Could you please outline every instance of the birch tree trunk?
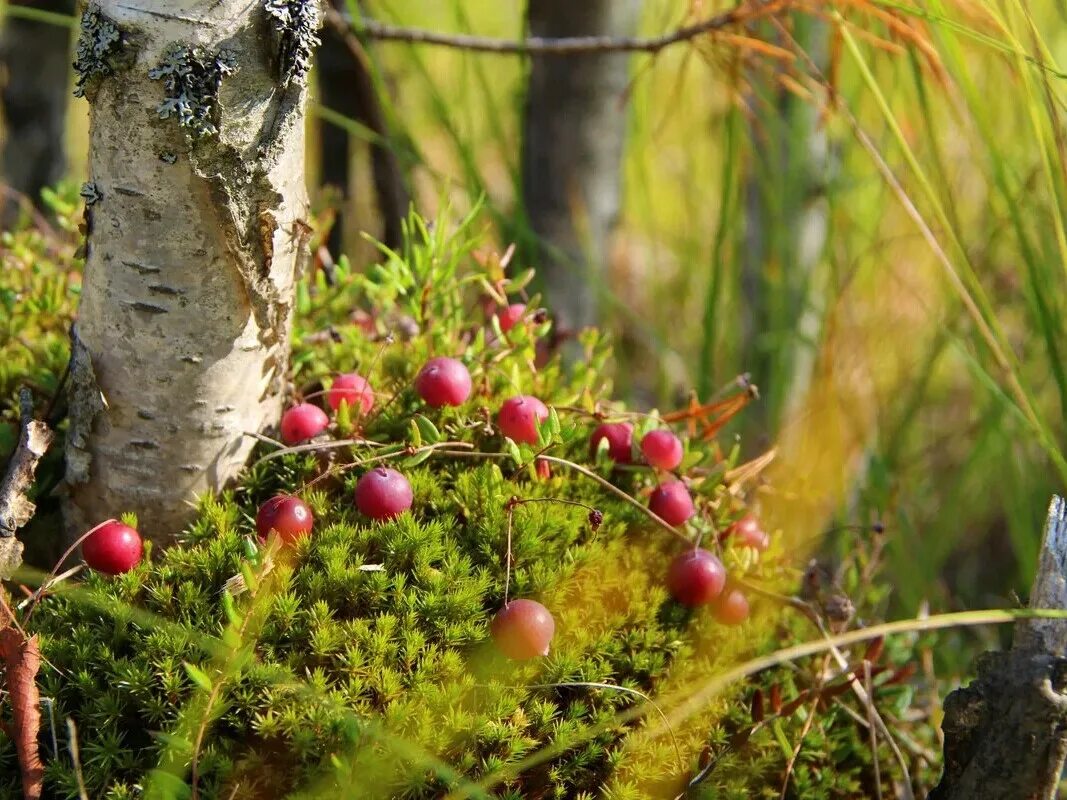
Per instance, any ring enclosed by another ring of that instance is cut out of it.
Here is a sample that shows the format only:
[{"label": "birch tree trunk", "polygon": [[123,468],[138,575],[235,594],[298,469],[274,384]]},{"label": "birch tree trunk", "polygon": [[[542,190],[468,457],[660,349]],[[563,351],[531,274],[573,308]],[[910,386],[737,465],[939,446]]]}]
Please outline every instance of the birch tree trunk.
[{"label": "birch tree trunk", "polygon": [[[574,330],[598,322],[597,294],[602,288],[609,236],[620,212],[622,188],[621,165],[626,127],[625,93],[629,80],[627,54],[564,56],[532,55],[524,124],[523,197],[531,228],[543,243],[537,263],[548,303],[560,328]],[[529,35],[545,37],[633,35],[642,5],[636,0],[588,0],[584,2],[561,0],[530,0],[527,12]]]},{"label": "birch tree trunk", "polygon": [[304,261],[308,235],[304,163],[305,82],[321,13],[312,0],[99,0],[84,11],[76,64],[77,87],[91,102],[90,181],[82,191],[87,203],[87,257],[81,302],[72,342],[67,519],[72,532],[125,511],[137,512],[143,534],[162,543],[178,532],[193,510],[188,502],[206,490],[222,487],[243,466],[254,442],[248,435],[276,423],[285,391],[294,280]]},{"label": "birch tree trunk", "polygon": [[[66,173],[65,131],[70,64],[70,30],[64,26],[10,17],[5,20],[0,40],[0,58],[5,74],[1,95],[5,123],[2,164],[3,180],[37,203],[43,188],[54,184]],[[37,0],[22,3],[38,10],[70,15],[74,9],[74,0]],[[16,204],[0,202],[4,209],[3,217],[8,218]]]}]

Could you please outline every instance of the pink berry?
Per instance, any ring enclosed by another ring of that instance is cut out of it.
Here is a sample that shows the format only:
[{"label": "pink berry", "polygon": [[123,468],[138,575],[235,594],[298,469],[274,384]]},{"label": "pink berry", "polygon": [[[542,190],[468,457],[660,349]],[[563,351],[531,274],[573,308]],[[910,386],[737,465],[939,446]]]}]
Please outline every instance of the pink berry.
[{"label": "pink berry", "polygon": [[[350,410],[361,415],[367,414],[374,405],[374,396],[372,387],[364,377],[356,373],[344,373],[336,377],[326,395],[328,404],[335,411],[339,408],[342,401],[347,402]],[[357,412],[357,403],[359,407]]]},{"label": "pink berry", "polygon": [[648,432],[641,440],[641,449],[647,463],[654,467],[665,470],[673,470],[680,464],[683,457],[683,445],[679,438],[667,429],[659,429]]},{"label": "pink berry", "polygon": [[608,443],[608,455],[614,462],[626,464],[632,462],[632,449],[633,427],[630,423],[622,422],[618,423],[603,423],[595,429],[590,439],[592,452],[594,456],[599,447],[601,441],[606,439]]},{"label": "pink berry", "polygon": [[725,586],[726,576],[725,568],[716,556],[706,550],[698,548],[683,552],[673,560],[668,570],[667,581],[668,590],[676,601],[688,607],[694,607],[709,603],[721,594]]},{"label": "pink berry", "polygon": [[535,468],[537,476],[541,480],[548,480],[552,477],[551,463],[542,458],[537,458],[535,461]]},{"label": "pink berry", "polygon": [[526,599],[518,599],[510,602],[497,612],[490,625],[491,635],[496,645],[506,657],[516,660],[525,660],[548,655],[555,628],[554,619],[548,610],[540,603]]},{"label": "pink berry", "polygon": [[386,520],[397,516],[410,508],[413,501],[413,493],[409,481],[400,473],[387,467],[376,467],[363,475],[359,480],[355,489],[354,496],[356,506],[360,512],[373,519]]},{"label": "pink berry", "polygon": [[722,535],[722,540],[732,536],[739,546],[751,547],[761,551],[766,550],[770,543],[770,539],[755,516],[749,514],[736,521]]},{"label": "pink berry", "polygon": [[111,575],[121,574],[130,571],[140,563],[143,553],[143,546],[141,538],[135,529],[118,521],[111,521],[101,526],[82,543],[82,555],[87,565],[94,570]]},{"label": "pink berry", "polygon": [[743,593],[736,589],[728,589],[719,596],[714,605],[713,612],[716,618],[720,623],[728,625],[738,625],[745,621],[749,615],[750,609],[747,599]]},{"label": "pink berry", "polygon": [[519,320],[521,320],[526,310],[526,305],[521,303],[516,303],[508,306],[500,311],[497,315],[500,327],[502,332],[506,333],[512,329]]},{"label": "pink berry", "polygon": [[286,445],[295,445],[315,437],[324,431],[329,426],[329,419],[325,412],[317,406],[307,403],[301,403],[289,409],[283,414],[280,426],[281,438]]},{"label": "pink berry", "polygon": [[259,509],[256,519],[257,533],[261,539],[267,539],[272,530],[276,531],[284,542],[291,543],[301,536],[309,534],[313,528],[314,517],[309,507],[298,496],[278,495],[265,502]]},{"label": "pink berry", "polygon": [[695,514],[695,508],[688,490],[683,482],[674,480],[662,484],[652,493],[649,504],[650,510],[669,524],[675,526],[683,524]]},{"label": "pink berry", "polygon": [[466,366],[456,359],[445,357],[437,357],[429,360],[422,368],[415,379],[415,388],[420,397],[430,406],[435,407],[462,405],[470,395],[472,387],[471,376]]},{"label": "pink berry", "polygon": [[538,442],[537,424],[547,419],[549,415],[549,411],[545,404],[535,397],[519,395],[506,400],[501,407],[498,416],[498,423],[503,434],[516,442],[534,444]]}]

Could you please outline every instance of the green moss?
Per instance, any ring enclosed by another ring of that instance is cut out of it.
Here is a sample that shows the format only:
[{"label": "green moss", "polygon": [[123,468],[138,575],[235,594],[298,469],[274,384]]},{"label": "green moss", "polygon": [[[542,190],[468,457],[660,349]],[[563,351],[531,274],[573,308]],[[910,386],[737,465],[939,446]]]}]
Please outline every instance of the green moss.
[{"label": "green moss", "polygon": [[[587,355],[566,375],[554,360],[540,366],[536,344],[549,324],[520,326],[503,339],[485,322],[478,299],[503,277],[472,266],[470,222],[453,233],[412,219],[405,253],[391,254],[364,277],[340,264],[337,286],[328,289],[318,276],[299,290],[293,380],[306,394],[321,389],[331,373],[356,369],[370,378],[378,393],[376,409],[358,428],[346,413],[338,419],[338,437],[358,432],[373,443],[278,455],[263,444],[238,487],[204,501],[180,542],[125,576],[67,581],[41,603],[26,624],[43,638],[42,692],[77,723],[84,781],[90,798],[188,798],[194,778],[202,798],[532,797],[673,797],[714,753],[717,765],[693,792],[709,797],[777,796],[786,760],[781,741],[798,741],[803,715],[795,714],[751,733],[750,687],[739,687],[662,734],[658,714],[641,697],[655,696],[666,710],[737,660],[797,638],[802,621],[780,618],[774,605],[759,606],[755,622],[730,630],[670,602],[662,585],[667,563],[682,545],[633,505],[572,468],[555,463],[547,481],[530,469],[537,448],[503,442],[490,423],[503,398],[519,392],[538,394],[558,411],[545,427],[544,452],[584,465],[642,502],[656,477],[645,469],[614,470],[587,451],[594,408],[622,415],[605,380],[608,346],[591,332],[582,339]],[[855,797],[872,772],[864,731],[830,706],[813,727],[794,779],[797,797]],[[549,657],[520,665],[503,660],[488,640],[488,622],[504,600],[509,529],[513,561],[508,594],[541,599],[554,614],[558,628]],[[714,532],[743,511],[743,486],[728,492],[717,447],[691,440],[685,462],[706,514],[690,529],[714,543]],[[390,522],[370,524],[352,508],[352,489],[368,458],[386,460],[409,475],[416,499],[411,511]],[[253,518],[259,504],[277,492],[300,493],[317,515],[314,535],[279,553],[255,542]],[[410,388],[415,371],[431,354],[455,354],[471,368],[476,392],[462,409],[425,409]],[[77,797],[77,778],[68,749],[47,759],[47,787],[53,797]],[[735,577],[768,578],[784,567],[780,552],[761,564],[730,550]],[[0,799],[19,796],[12,747],[0,739]],[[759,684],[782,683],[787,698],[807,687],[787,671],[761,676]],[[343,322],[355,307],[372,312],[372,323],[359,327]],[[510,503],[512,497],[564,499],[580,505],[552,502]],[[587,506],[602,511],[604,523],[593,529]],[[661,424],[655,417],[637,416],[638,430]],[[230,594],[238,575],[247,591]]]}]

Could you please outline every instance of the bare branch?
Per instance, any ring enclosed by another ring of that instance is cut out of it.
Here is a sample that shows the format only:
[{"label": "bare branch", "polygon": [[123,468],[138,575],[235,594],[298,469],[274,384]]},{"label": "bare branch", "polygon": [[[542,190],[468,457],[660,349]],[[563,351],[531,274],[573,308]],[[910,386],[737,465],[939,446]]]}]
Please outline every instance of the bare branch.
[{"label": "bare branch", "polygon": [[21,562],[22,544],[15,537],[15,533],[30,520],[35,510],[34,504],[28,499],[27,494],[33,482],[37,464],[48,448],[54,435],[45,423],[33,419],[32,397],[28,390],[24,389],[20,393],[21,431],[19,443],[8,464],[7,472],[0,484],[0,578],[8,579]]},{"label": "bare branch", "polygon": [[614,52],[626,52],[655,54],[674,44],[692,40],[704,35],[743,24],[786,8],[793,4],[794,0],[752,0],[698,22],[656,37],[631,37],[585,36],[557,38],[532,37],[519,41],[463,34],[447,34],[429,30],[400,27],[365,18],[354,21],[329,8],[326,13],[327,22],[336,28],[340,24],[369,39],[434,45],[470,51],[506,55],[584,55]]}]

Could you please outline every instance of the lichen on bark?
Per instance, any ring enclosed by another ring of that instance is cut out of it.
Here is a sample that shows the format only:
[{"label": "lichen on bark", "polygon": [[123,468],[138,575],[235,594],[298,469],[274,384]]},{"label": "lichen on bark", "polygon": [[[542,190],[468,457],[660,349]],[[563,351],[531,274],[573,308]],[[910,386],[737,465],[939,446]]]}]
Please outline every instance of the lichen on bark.
[{"label": "lichen on bark", "polygon": [[320,9],[317,0],[265,0],[264,7],[273,24],[278,41],[278,51],[281,83],[285,88],[294,85],[303,86],[312,65],[312,57],[320,42],[319,31],[322,21]]},{"label": "lichen on bark", "polygon": [[163,59],[149,74],[150,79],[163,81],[166,94],[165,99],[156,107],[161,120],[176,116],[180,125],[188,129],[193,139],[217,134],[218,98],[223,78],[233,72],[237,67],[235,55],[228,50],[221,50],[213,55],[194,47],[184,47],[177,45],[167,51]]},{"label": "lichen on bark", "polygon": [[86,8],[80,21],[80,31],[73,68],[76,75],[75,87],[73,93],[77,97],[85,97],[87,90],[91,93],[93,87],[101,77],[113,74],[119,65],[120,56],[125,45],[124,36],[115,22],[102,13],[99,5],[93,3]]}]

